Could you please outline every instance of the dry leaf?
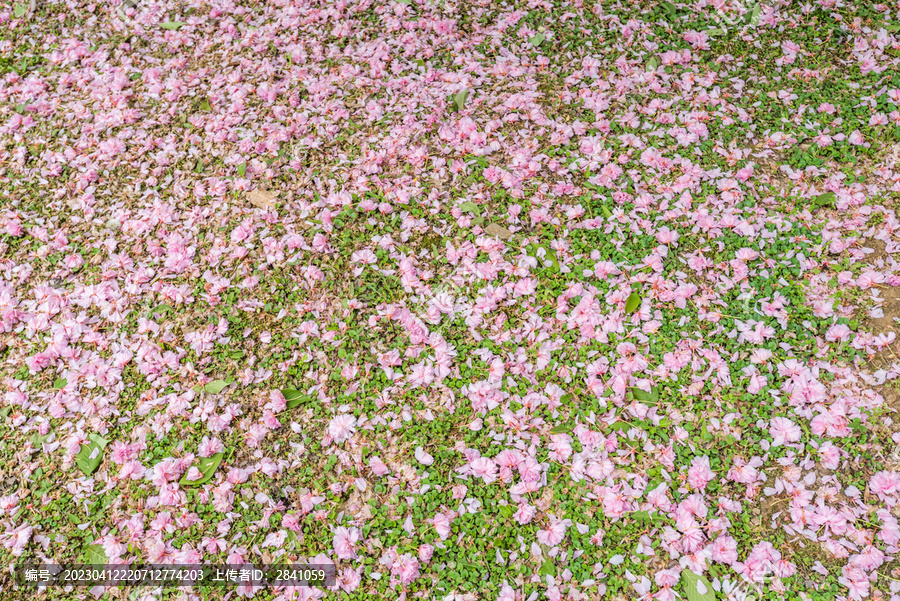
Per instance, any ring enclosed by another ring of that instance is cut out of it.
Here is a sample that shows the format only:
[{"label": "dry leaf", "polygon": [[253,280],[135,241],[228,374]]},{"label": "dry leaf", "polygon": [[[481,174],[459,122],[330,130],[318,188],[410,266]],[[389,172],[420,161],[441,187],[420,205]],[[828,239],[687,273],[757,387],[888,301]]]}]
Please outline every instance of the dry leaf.
[{"label": "dry leaf", "polygon": [[248,193],[247,198],[251,204],[261,209],[268,210],[275,207],[275,199],[277,195],[277,192],[262,190],[253,190]]},{"label": "dry leaf", "polygon": [[500,225],[491,223],[485,229],[485,233],[491,236],[496,236],[501,239],[508,239],[512,236],[512,232],[506,228]]}]

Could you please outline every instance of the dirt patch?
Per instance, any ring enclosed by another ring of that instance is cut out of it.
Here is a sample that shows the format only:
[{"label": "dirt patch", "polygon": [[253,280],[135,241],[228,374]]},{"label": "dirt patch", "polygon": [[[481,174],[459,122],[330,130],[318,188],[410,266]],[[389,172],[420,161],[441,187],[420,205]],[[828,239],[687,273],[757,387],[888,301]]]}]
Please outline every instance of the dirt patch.
[{"label": "dirt patch", "polygon": [[[900,286],[893,286],[884,284],[877,287],[881,301],[882,316],[878,317],[870,317],[867,313],[862,311],[858,312],[863,323],[875,336],[892,332],[898,333],[898,338],[869,358],[869,364],[872,369],[888,369],[896,362],[900,362],[900,322],[894,320],[900,317]],[[875,239],[860,240],[862,247],[872,248],[873,252],[867,255],[864,259],[865,263],[873,266],[886,264],[890,257],[886,250],[886,245],[883,241]],[[896,395],[896,391],[881,391],[887,400],[889,393]],[[895,403],[891,408],[900,408]]]},{"label": "dirt patch", "polygon": [[768,148],[764,148],[758,152],[753,153],[751,156],[755,161],[758,168],[757,173],[761,181],[777,192],[779,197],[786,197],[793,188],[793,183],[784,171],[781,170],[781,166],[789,164],[786,153],[776,151]]},{"label": "dirt patch", "polygon": [[[883,300],[881,304],[882,317],[871,317],[864,311],[859,311],[860,319],[864,326],[875,335],[886,334],[894,332],[900,335],[900,326],[894,318],[900,318],[900,287],[888,285],[878,285],[879,297]],[[886,384],[871,387],[884,398],[887,415],[893,423],[885,428],[879,419],[879,430],[884,427],[883,433],[887,436],[895,432],[900,424],[900,392],[895,385]],[[871,372],[881,369],[889,370],[893,365],[900,363],[900,336],[891,343],[869,357],[868,367]],[[870,265],[885,265],[890,256],[883,241],[875,239],[859,241],[863,247],[871,248],[875,251],[865,256],[865,262]]]},{"label": "dirt patch", "polygon": [[[876,389],[883,397],[885,400],[885,405],[893,412],[900,413],[900,391],[893,387],[887,386],[883,386]],[[898,459],[898,468],[900,468],[900,459]]]},{"label": "dirt patch", "polygon": [[365,490],[361,491],[354,485],[350,490],[349,496],[343,503],[338,506],[339,510],[350,514],[359,519],[366,520],[371,519],[373,514],[369,502],[375,495],[370,484],[367,483]]},{"label": "dirt patch", "polygon": [[861,240],[860,245],[866,248],[872,248],[874,252],[866,256],[865,262],[869,264],[877,264],[878,260],[883,260],[889,257],[889,255],[886,250],[886,245],[883,241],[873,238],[869,239]]},{"label": "dirt patch", "polygon": [[889,166],[892,166],[900,163],[900,143],[891,146],[887,151],[884,158],[884,163]]},{"label": "dirt patch", "polygon": [[[884,301],[882,307],[883,315],[877,318],[867,317],[866,324],[873,334],[878,335],[893,332],[900,334],[900,328],[894,318],[900,318],[900,287],[887,286],[879,288]],[[889,369],[893,365],[900,363],[900,336],[891,343],[881,349],[869,358],[869,365],[875,369]],[[886,389],[881,391],[887,401],[889,394],[897,395],[896,391],[890,391]],[[900,401],[894,398],[894,403],[891,408],[900,409]]]},{"label": "dirt patch", "polygon": [[876,318],[869,318],[868,323],[872,327],[876,334],[887,333],[892,331],[897,332],[900,328],[894,318],[900,317],[900,286],[879,286],[880,295],[884,300],[882,306],[883,316]]}]

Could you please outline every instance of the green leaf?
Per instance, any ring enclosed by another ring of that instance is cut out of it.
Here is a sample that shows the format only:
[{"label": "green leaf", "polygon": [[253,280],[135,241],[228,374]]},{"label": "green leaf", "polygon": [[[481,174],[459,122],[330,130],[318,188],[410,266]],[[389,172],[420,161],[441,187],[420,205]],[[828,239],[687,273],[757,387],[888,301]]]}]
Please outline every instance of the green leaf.
[{"label": "green leaf", "polygon": [[718,36],[723,35],[727,33],[725,29],[723,28],[712,28],[707,30],[707,35],[712,36]]},{"label": "green leaf", "polygon": [[103,450],[109,442],[97,434],[92,434],[88,435],[89,442],[82,444],[80,449],[75,458],[75,462],[78,468],[86,475],[90,475],[95,472],[102,462],[103,456]]},{"label": "green leaf", "polygon": [[473,202],[469,201],[460,204],[459,208],[463,211],[475,214],[479,214],[480,212],[479,206]]},{"label": "green leaf", "polygon": [[109,443],[109,441],[105,439],[100,435],[95,433],[88,434],[89,439],[97,443],[101,448],[105,448]]},{"label": "green leaf", "polygon": [[166,314],[172,312],[172,307],[166,304],[160,304],[154,308],[149,311],[148,316],[152,316],[153,313],[157,313]]},{"label": "green leaf", "polygon": [[243,163],[238,166],[238,173],[240,177],[244,177],[246,173],[246,163]]},{"label": "green leaf", "polygon": [[67,380],[59,377],[54,381],[53,388],[56,389],[63,389],[67,384]]},{"label": "green leaf", "polygon": [[27,4],[15,4],[13,14],[15,18],[21,18],[26,14],[27,10]]},{"label": "green leaf", "polygon": [[286,401],[286,409],[292,409],[305,403],[311,401],[313,397],[294,389],[283,389],[281,391]]},{"label": "green leaf", "polygon": [[[529,255],[537,259],[541,267],[545,261],[549,261],[551,264],[549,268],[554,271],[560,271],[559,263],[556,257],[556,252],[546,246],[539,246],[531,243],[527,248],[529,252]],[[543,257],[539,257],[538,252],[541,248],[545,251]]]},{"label": "green leaf", "polygon": [[574,429],[574,425],[560,425],[550,429],[550,434],[560,434],[569,432]]},{"label": "green leaf", "polygon": [[196,486],[204,484],[211,479],[223,459],[224,453],[220,452],[208,458],[200,458],[196,465],[202,476],[196,480],[187,480],[187,471],[181,479],[180,484],[188,486]]},{"label": "green leaf", "polygon": [[461,111],[464,109],[465,105],[468,95],[468,90],[463,90],[453,96],[453,100],[457,111]]},{"label": "green leaf", "polygon": [[202,386],[202,391],[212,394],[217,394],[221,392],[224,388],[228,386],[228,382],[220,379],[212,381]]},{"label": "green leaf", "polygon": [[760,18],[762,2],[758,2],[754,7],[750,15],[749,23],[753,26],[758,25]]},{"label": "green leaf", "polygon": [[657,387],[653,387],[651,392],[647,392],[640,388],[634,387],[631,391],[635,399],[641,402],[647,402],[654,403],[659,400],[659,392]]},{"label": "green leaf", "polygon": [[187,24],[184,22],[167,22],[159,24],[161,28],[168,30],[177,30]]},{"label": "green leaf", "polygon": [[666,1],[668,2],[663,2],[660,6],[664,9],[669,16],[670,19],[674,19],[677,15],[677,9],[673,3]]},{"label": "green leaf", "polygon": [[626,300],[625,309],[625,313],[633,313],[640,307],[641,303],[641,298],[639,292],[632,292]]},{"label": "green leaf", "polygon": [[41,435],[37,432],[35,432],[30,439],[32,446],[37,447],[42,444],[46,442],[53,434]]},{"label": "green leaf", "polygon": [[102,545],[94,544],[95,545],[90,545],[85,548],[83,554],[83,562],[87,565],[104,565],[109,561]]},{"label": "green leaf", "polygon": [[655,71],[660,66],[660,61],[658,57],[653,56],[647,60],[646,65],[646,71],[650,72]]},{"label": "green leaf", "polygon": [[11,406],[7,406],[2,409],[0,409],[0,417],[6,418],[9,414],[10,413],[12,408]]},{"label": "green leaf", "polygon": [[336,463],[338,459],[337,455],[330,455],[327,461],[324,469],[324,473],[330,472]]},{"label": "green leaf", "polygon": [[708,580],[703,576],[695,573],[686,568],[682,573],[682,579],[684,582],[684,586],[688,601],[716,601],[714,590]]},{"label": "green leaf", "polygon": [[536,47],[540,46],[542,42],[546,39],[544,35],[539,33],[532,37],[528,40],[530,44]]},{"label": "green leaf", "polygon": [[814,204],[819,207],[831,206],[835,206],[836,196],[834,192],[827,192],[817,196],[813,200]]},{"label": "green leaf", "polygon": [[544,576],[548,575],[552,576],[556,574],[556,567],[552,560],[548,558],[542,565],[539,571],[540,575]]},{"label": "green leaf", "polygon": [[211,111],[211,107],[210,103],[206,100],[204,100],[201,104],[200,106],[201,110],[206,111]]}]

